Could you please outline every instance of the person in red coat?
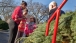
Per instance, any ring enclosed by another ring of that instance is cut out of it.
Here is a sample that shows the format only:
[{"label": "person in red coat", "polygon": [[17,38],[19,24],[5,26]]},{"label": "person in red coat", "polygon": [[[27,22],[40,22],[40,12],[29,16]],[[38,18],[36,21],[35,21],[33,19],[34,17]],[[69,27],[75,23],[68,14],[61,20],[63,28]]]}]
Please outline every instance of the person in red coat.
[{"label": "person in red coat", "polygon": [[25,8],[26,10],[27,4],[25,1],[22,1],[21,5],[16,7],[13,12],[10,19],[8,19],[9,21],[8,26],[9,24],[9,38],[8,43],[14,43],[17,33],[18,29],[18,26],[21,20],[25,18],[22,17],[22,12]]},{"label": "person in red coat", "polygon": [[16,36],[15,43],[16,43],[16,40],[21,37],[23,36],[25,26],[27,18],[26,17],[26,16],[28,12],[28,10],[26,8],[23,12],[23,18],[25,18],[21,20],[19,25],[18,26],[18,31]]},{"label": "person in red coat", "polygon": [[31,17],[30,18],[30,22],[28,23],[26,23],[24,31],[26,37],[28,37],[30,33],[34,32],[34,31],[37,27],[35,18],[33,16]]}]

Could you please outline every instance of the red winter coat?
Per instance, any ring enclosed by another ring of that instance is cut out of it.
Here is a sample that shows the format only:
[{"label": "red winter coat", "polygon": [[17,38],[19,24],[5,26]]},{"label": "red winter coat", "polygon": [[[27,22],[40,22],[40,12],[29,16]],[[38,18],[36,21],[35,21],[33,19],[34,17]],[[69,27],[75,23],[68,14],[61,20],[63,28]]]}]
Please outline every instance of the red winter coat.
[{"label": "red winter coat", "polygon": [[21,20],[19,25],[18,28],[19,31],[24,32],[25,27],[26,19],[22,19],[24,20]]},{"label": "red winter coat", "polygon": [[36,30],[37,26],[36,24],[31,25],[31,28],[29,25],[31,24],[26,24],[24,31],[25,34],[28,35],[30,34],[28,33],[32,33],[34,30],[35,28]]}]

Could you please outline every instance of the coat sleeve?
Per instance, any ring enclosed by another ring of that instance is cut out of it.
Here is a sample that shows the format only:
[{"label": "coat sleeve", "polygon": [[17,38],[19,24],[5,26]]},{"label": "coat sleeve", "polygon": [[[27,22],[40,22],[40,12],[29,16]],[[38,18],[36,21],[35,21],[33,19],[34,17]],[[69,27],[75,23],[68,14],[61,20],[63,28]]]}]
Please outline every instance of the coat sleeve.
[{"label": "coat sleeve", "polygon": [[21,8],[20,7],[16,7],[15,10],[15,21],[17,21],[19,17],[18,14],[19,16],[19,12]]}]

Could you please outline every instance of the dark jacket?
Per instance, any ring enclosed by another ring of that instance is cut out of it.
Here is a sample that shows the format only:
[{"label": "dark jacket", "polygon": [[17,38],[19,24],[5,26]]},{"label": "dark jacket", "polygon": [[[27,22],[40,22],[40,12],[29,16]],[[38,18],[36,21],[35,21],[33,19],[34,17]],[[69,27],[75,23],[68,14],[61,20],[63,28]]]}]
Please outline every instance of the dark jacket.
[{"label": "dark jacket", "polygon": [[[55,12],[57,8],[50,10],[49,15],[50,18],[54,12]],[[61,16],[62,14],[66,14],[65,13],[62,9],[60,15]]]}]

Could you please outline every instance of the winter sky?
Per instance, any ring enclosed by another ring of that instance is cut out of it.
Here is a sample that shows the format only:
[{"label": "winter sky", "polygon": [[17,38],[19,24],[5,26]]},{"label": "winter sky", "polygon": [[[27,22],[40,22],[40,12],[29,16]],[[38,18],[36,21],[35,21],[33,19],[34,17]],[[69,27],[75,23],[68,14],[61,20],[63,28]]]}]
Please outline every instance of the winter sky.
[{"label": "winter sky", "polygon": [[[64,7],[61,9],[65,11],[66,10],[73,10],[71,11],[75,10],[76,6],[76,0],[68,0]],[[63,0],[33,0],[33,2],[38,2],[43,4],[47,6],[48,6],[51,1],[56,1],[58,4],[59,6]],[[16,2],[21,3],[22,0],[16,0]],[[23,0],[26,1],[30,1],[28,0]]]}]

